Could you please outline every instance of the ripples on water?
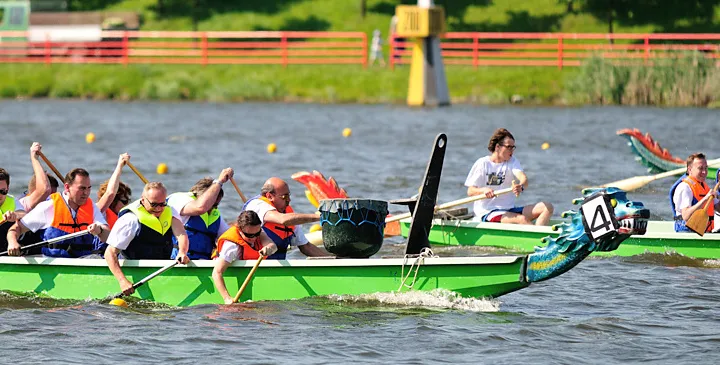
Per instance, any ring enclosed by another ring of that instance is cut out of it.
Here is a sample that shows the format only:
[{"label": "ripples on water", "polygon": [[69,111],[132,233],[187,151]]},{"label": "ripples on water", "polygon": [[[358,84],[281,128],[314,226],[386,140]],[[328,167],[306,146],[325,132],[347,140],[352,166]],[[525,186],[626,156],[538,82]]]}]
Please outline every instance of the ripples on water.
[{"label": "ripples on water", "polygon": [[[213,362],[274,363],[562,363],[715,363],[720,346],[717,277],[718,260],[700,261],[673,255],[643,255],[630,258],[591,258],[563,276],[493,300],[458,298],[447,292],[309,298],[297,301],[248,303],[229,307],[209,305],[172,309],[152,303],[132,301],[129,310],[94,301],[60,301],[34,296],[0,293],[0,352],[12,363],[205,363]],[[121,152],[129,151],[133,162],[150,180],[161,179],[173,191],[187,190],[202,175],[216,176],[223,167],[235,167],[237,181],[247,196],[255,195],[268,175],[288,177],[296,171],[317,169],[334,178],[353,196],[388,200],[415,195],[436,133],[448,133],[448,145],[439,198],[442,203],[464,196],[463,182],[473,161],[486,153],[487,140],[495,128],[506,127],[517,137],[517,155],[530,178],[531,186],[521,198],[523,203],[544,199],[555,204],[557,213],[573,207],[569,200],[580,196],[579,188],[646,174],[614,131],[630,126],[649,132],[666,148],[681,158],[700,150],[712,158],[720,157],[716,133],[718,111],[697,109],[613,108],[494,108],[461,106],[432,110],[387,106],[266,104],[120,103],[75,101],[0,102],[0,125],[4,134],[2,165],[13,174],[11,192],[19,195],[31,173],[27,152],[32,141],[42,141],[46,155],[63,172],[77,165],[89,168],[96,186],[108,177]],[[670,219],[667,197],[670,180],[661,180],[629,195],[649,207],[656,218]],[[465,248],[435,248],[441,256],[487,255],[487,249]],[[221,208],[228,220],[239,211],[240,199],[228,189]],[[302,185],[291,182],[296,211],[309,211],[313,209],[302,196]],[[137,199],[142,186],[127,168],[121,180],[130,183]],[[380,254],[402,253],[399,239],[389,239]],[[169,164],[170,174],[159,176],[153,172],[160,161]],[[84,135],[92,130],[98,137],[94,144],[85,144]],[[278,153],[265,153],[266,144],[277,143]],[[350,139],[340,137],[344,127],[354,130]],[[547,141],[552,147],[544,152],[539,146]]]}]

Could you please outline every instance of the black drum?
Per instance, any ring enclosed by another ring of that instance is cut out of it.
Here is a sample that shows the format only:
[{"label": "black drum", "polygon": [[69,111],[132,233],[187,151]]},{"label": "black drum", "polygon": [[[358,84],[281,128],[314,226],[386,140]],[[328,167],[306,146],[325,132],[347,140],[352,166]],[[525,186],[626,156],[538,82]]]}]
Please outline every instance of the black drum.
[{"label": "black drum", "polygon": [[325,249],[339,257],[352,258],[368,258],[379,251],[383,242],[385,223],[385,219],[388,213],[388,203],[384,201],[365,199],[330,199],[320,201],[319,210],[321,214],[320,222],[322,226],[323,240]]}]

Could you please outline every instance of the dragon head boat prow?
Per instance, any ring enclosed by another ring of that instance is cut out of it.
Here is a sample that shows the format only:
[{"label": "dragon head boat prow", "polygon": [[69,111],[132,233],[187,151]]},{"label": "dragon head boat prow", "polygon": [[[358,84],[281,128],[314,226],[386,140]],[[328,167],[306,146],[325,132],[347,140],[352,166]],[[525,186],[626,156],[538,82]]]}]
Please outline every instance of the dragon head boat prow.
[{"label": "dragon head boat prow", "polygon": [[612,251],[618,248],[621,243],[632,235],[640,235],[645,234],[650,213],[641,202],[635,202],[628,199],[625,191],[612,187],[606,188],[589,188],[582,191],[584,197],[573,200],[573,204],[582,204],[579,211],[567,211],[562,213],[562,218],[569,218],[569,221],[553,226],[553,230],[559,231],[558,237],[545,237],[542,241],[546,246],[536,248],[535,253],[528,255],[526,278],[527,282],[535,282],[545,280],[559,275],[569,270],[587,257],[591,253],[597,251]]}]

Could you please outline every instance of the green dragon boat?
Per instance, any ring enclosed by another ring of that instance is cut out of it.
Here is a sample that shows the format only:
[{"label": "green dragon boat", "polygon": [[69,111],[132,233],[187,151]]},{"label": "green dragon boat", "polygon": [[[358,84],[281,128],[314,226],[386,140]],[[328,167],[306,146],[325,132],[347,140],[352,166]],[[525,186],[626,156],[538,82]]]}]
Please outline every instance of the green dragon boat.
[{"label": "green dragon boat", "polygon": [[[639,202],[626,201],[625,192],[613,188],[585,190],[582,206],[596,213],[601,212],[603,218],[601,224],[582,227],[583,215],[579,212],[571,216],[571,221],[559,227],[562,239],[550,239],[545,247],[527,255],[440,258],[432,253],[428,238],[439,185],[447,137],[443,133],[436,138],[418,198],[393,202],[410,206],[413,216],[403,257],[385,258],[266,260],[262,262],[241,297],[240,301],[287,300],[313,296],[354,295],[412,290],[446,289],[468,297],[496,297],[527,287],[533,283],[556,277],[573,268],[593,252],[615,250],[631,235],[644,233],[649,211]],[[119,285],[103,259],[74,259],[39,257],[0,257],[0,290],[21,293],[33,293],[58,299],[87,300],[108,300],[119,292]],[[177,265],[139,287],[133,295],[137,298],[175,306],[185,306],[222,303],[222,298],[216,291],[212,278],[214,262],[197,260],[185,265]],[[124,273],[134,283],[172,262],[168,260],[120,260]],[[224,280],[230,293],[237,291],[252,269],[256,261],[236,261],[225,271]],[[351,236],[350,224],[337,229],[347,229],[346,235],[329,234],[324,236]],[[624,203],[611,205],[612,201]]]},{"label": "green dragon boat", "polygon": [[[434,219],[432,228],[429,233],[429,240],[432,245],[453,246],[476,246],[493,247],[513,252],[532,252],[544,237],[557,236],[558,232],[552,230],[550,226],[517,225],[511,224],[477,222],[469,220],[441,219]],[[647,232],[643,236],[635,235],[629,238],[616,250],[609,252],[594,252],[593,255],[612,256],[632,256],[647,253],[675,253],[694,258],[705,259],[720,259],[720,234],[707,234],[702,236],[692,233],[678,233],[674,231],[674,221],[647,221]],[[401,219],[400,223],[402,236],[407,237],[410,221]]]}]

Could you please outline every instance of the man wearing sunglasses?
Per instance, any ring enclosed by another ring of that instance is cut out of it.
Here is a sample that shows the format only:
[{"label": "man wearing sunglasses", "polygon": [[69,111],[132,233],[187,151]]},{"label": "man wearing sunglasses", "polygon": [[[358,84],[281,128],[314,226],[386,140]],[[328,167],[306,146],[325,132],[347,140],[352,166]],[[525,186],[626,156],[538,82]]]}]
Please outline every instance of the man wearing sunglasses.
[{"label": "man wearing sunglasses", "polygon": [[34,142],[30,149],[31,162],[34,174],[33,176],[38,182],[34,191],[19,199],[9,194],[10,174],[4,169],[0,167],[0,220],[5,220],[0,226],[0,251],[5,251],[8,247],[8,241],[7,234],[9,229],[14,223],[32,209],[39,203],[47,198],[50,193],[48,179],[38,159],[38,154],[41,150],[42,146],[38,143]]},{"label": "man wearing sunglasses", "polygon": [[117,220],[120,210],[128,204],[131,196],[131,190],[129,186],[119,180],[123,167],[130,159],[130,155],[126,153],[120,155],[115,169],[109,180],[102,183],[98,191],[98,198],[96,205],[106,219],[107,223],[111,230]]},{"label": "man wearing sunglasses", "polygon": [[215,256],[216,261],[212,276],[216,287],[226,304],[232,304],[233,299],[228,292],[223,277],[225,270],[236,260],[256,260],[261,256],[266,256],[271,255],[277,251],[277,247],[269,237],[262,231],[262,222],[255,212],[251,211],[243,211],[238,217],[235,225],[231,227],[218,238],[218,248]]},{"label": "man wearing sunglasses", "polygon": [[65,176],[64,192],[51,194],[50,199],[39,203],[36,207],[15,223],[8,231],[8,254],[13,255],[20,255],[20,247],[17,239],[27,231],[45,230],[42,240],[48,240],[87,230],[91,234],[77,237],[42,247],[42,254],[51,257],[77,258],[93,254],[107,238],[109,231],[107,224],[97,208],[89,197],[91,190],[91,183],[88,171],[81,168],[72,170]]},{"label": "man wearing sunglasses", "polygon": [[289,246],[297,246],[301,252],[307,256],[329,256],[325,251],[309,243],[308,242],[300,225],[319,221],[319,215],[295,213],[290,205],[290,191],[287,183],[278,177],[271,177],[266,181],[261,190],[261,195],[252,198],[244,205],[243,210],[254,211],[263,223],[263,230],[277,246],[277,252],[270,256],[269,259],[275,259],[284,260]]},{"label": "man wearing sunglasses", "polygon": [[[515,200],[525,189],[528,185],[528,180],[519,161],[513,156],[516,146],[514,137],[507,129],[499,128],[494,133],[488,142],[488,149],[491,155],[478,159],[473,165],[465,182],[468,196],[484,195],[487,199],[474,201],[474,220],[515,224],[527,224],[548,225],[554,209],[550,202],[541,202],[524,206],[515,206]],[[494,190],[511,188],[514,194],[496,195]],[[518,179],[519,183],[515,183],[514,178]]]},{"label": "man wearing sunglasses", "polygon": [[[208,177],[201,179],[187,192],[173,193],[168,198],[168,204],[179,212],[181,221],[187,231],[190,247],[187,255],[192,259],[210,259],[212,254],[216,247],[216,239],[230,227],[224,220],[217,209],[224,195],[222,188],[223,184],[231,178],[234,173],[232,168],[227,168],[222,170],[216,181]],[[173,259],[177,252],[177,241],[174,246]]]},{"label": "man wearing sunglasses", "polygon": [[187,255],[189,243],[187,235],[179,216],[178,212],[166,204],[167,190],[161,182],[151,182],[145,185],[141,198],[122,209],[116,222],[107,240],[107,246],[104,256],[109,268],[119,283],[122,291],[125,295],[133,294],[134,290],[130,281],[125,277],[119,264],[118,255],[122,252],[125,258],[134,260],[145,259],[170,259],[173,246],[173,238],[177,240],[179,248],[176,259],[180,263],[185,264],[190,261]]}]

